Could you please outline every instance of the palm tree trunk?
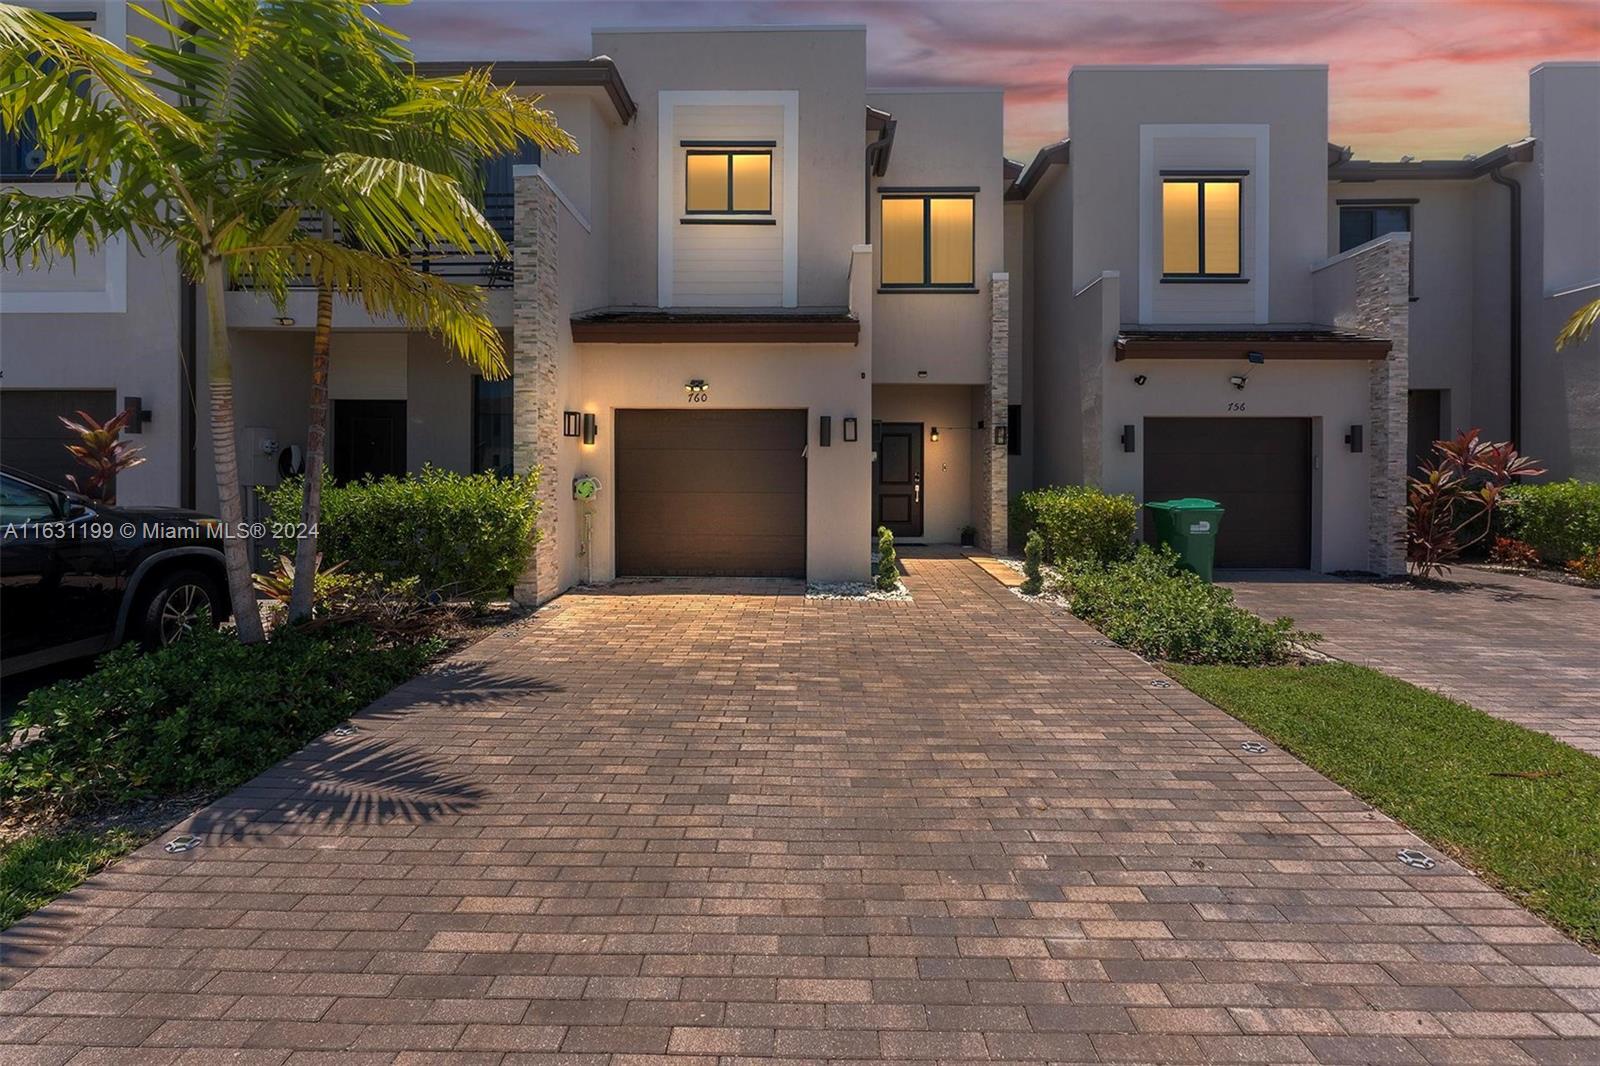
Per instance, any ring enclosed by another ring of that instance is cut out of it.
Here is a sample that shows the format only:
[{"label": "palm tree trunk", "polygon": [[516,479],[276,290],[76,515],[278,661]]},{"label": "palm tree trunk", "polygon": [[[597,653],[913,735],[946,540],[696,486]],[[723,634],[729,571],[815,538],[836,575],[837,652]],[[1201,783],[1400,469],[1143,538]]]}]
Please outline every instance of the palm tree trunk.
[{"label": "palm tree trunk", "polygon": [[265,639],[253,585],[248,538],[241,535],[244,525],[240,494],[233,400],[233,377],[225,305],[226,274],[220,256],[205,259],[205,288],[210,340],[207,369],[214,462],[218,487],[219,515],[225,527],[224,549],[229,598],[240,641],[248,645]]},{"label": "palm tree trunk", "polygon": [[329,410],[328,380],[332,323],[332,292],[328,287],[319,285],[317,296],[317,318],[313,344],[311,371],[311,387],[301,521],[301,534],[296,543],[294,580],[288,615],[289,622],[297,622],[311,617],[314,600],[314,581],[317,568],[318,540],[316,531],[320,518],[326,432]]}]

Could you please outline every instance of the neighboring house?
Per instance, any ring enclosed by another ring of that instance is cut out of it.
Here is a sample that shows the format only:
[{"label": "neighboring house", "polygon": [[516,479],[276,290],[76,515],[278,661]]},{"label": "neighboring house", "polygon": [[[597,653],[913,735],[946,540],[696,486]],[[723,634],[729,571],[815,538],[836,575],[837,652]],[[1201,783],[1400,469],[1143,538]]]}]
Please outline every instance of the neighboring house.
[{"label": "neighboring house", "polygon": [[1552,339],[1571,310],[1600,294],[1600,149],[1595,135],[1600,63],[1544,64],[1531,73],[1531,137],[1462,161],[1369,163],[1327,143],[1327,68],[1312,66],[1188,67],[1077,67],[1069,77],[1069,139],[1046,148],[1021,172],[1006,198],[1022,208],[1023,248],[1006,250],[1033,322],[1012,362],[1025,366],[1031,483],[1089,481],[1145,500],[1187,495],[1215,497],[1227,507],[1218,548],[1220,565],[1401,572],[1404,476],[1428,455],[1430,441],[1475,426],[1546,461],[1552,476],[1600,477],[1600,340],[1557,354]]},{"label": "neighboring house", "polygon": [[[1548,350],[1556,319],[1599,274],[1595,141],[1582,139],[1582,100],[1600,84],[1595,64],[1536,70],[1534,138],[1476,163],[1354,163],[1326,144],[1327,80],[1324,68],[1077,68],[1070,77],[1070,138],[1023,166],[1004,159],[999,89],[867,89],[866,33],[862,27],[597,31],[592,60],[494,63],[496,78],[542,97],[582,147],[578,155],[487,162],[488,211],[514,248],[510,264],[467,255],[428,256],[428,268],[487,288],[492,316],[507,335],[514,375],[502,383],[480,380],[430,338],[340,304],[333,343],[330,460],[336,477],[411,472],[428,463],[459,470],[542,470],[543,538],[519,594],[540,602],[577,583],[633,574],[754,574],[864,580],[873,528],[887,524],[902,543],[955,543],[970,525],[980,546],[1005,547],[1008,499],[1033,484],[1088,481],[1144,498],[1212,494],[1226,503],[1223,562],[1393,572],[1410,428],[1478,425],[1504,436],[1508,347],[1506,189],[1490,182],[1495,166],[1522,186],[1523,410],[1528,447],[1560,472],[1600,473],[1596,344],[1557,357]],[[207,433],[193,433],[191,402],[205,417],[205,330],[169,259],[112,252],[67,269],[4,278],[5,460],[49,452],[28,427],[66,400],[42,390],[97,389],[91,408],[142,398],[149,463],[119,485],[124,501],[215,505]],[[314,294],[301,288],[282,309],[253,291],[229,292],[243,483],[275,483],[304,441]],[[599,478],[593,499],[573,498],[579,476]]]}]

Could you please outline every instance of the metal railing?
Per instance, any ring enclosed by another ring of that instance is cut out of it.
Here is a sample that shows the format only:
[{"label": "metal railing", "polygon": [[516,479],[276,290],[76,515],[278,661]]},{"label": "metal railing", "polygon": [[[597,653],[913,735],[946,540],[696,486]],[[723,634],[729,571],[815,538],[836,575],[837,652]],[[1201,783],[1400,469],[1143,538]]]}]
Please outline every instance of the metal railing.
[{"label": "metal railing", "polygon": [[[415,269],[454,281],[492,288],[510,288],[515,280],[511,261],[475,249],[461,249],[451,246],[419,246],[412,252],[411,263]],[[514,195],[509,192],[492,192],[485,194],[482,211],[486,219],[509,247],[514,239]],[[314,212],[306,212],[300,219],[300,229],[313,234],[321,234],[321,216]],[[290,289],[304,289],[314,287],[309,277],[302,276],[290,281]],[[246,279],[241,279],[234,288],[247,290],[255,287]],[[340,239],[336,228],[334,240]]]}]

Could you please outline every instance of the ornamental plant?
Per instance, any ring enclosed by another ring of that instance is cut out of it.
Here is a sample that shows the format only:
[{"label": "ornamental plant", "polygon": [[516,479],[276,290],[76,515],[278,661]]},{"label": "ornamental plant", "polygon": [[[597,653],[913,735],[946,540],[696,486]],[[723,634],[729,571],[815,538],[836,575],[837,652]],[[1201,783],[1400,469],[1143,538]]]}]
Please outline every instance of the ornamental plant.
[{"label": "ornamental plant", "polygon": [[875,583],[877,588],[886,592],[893,592],[899,587],[899,572],[893,534],[885,525],[878,528],[878,559]]},{"label": "ornamental plant", "polygon": [[145,462],[141,449],[120,439],[129,422],[129,411],[122,411],[102,423],[84,411],[77,410],[77,422],[59,415],[59,422],[78,437],[78,443],[66,445],[67,451],[90,471],[80,480],[76,474],[68,474],[66,479],[74,490],[87,497],[107,505],[115,505],[115,478],[117,474]]},{"label": "ornamental plant", "polygon": [[1408,563],[1418,577],[1437,577],[1449,569],[1463,551],[1490,536],[1496,514],[1507,501],[1507,489],[1518,477],[1542,475],[1545,471],[1536,460],[1521,455],[1510,442],[1492,443],[1481,439],[1480,430],[1471,429],[1452,439],[1433,442],[1435,457],[1424,465],[1419,476],[1408,477],[1406,546]]},{"label": "ornamental plant", "polygon": [[1044,541],[1037,529],[1029,531],[1024,548],[1024,580],[1020,589],[1025,595],[1034,596],[1039,595],[1043,587],[1042,561],[1044,552]]},{"label": "ornamental plant", "polygon": [[1138,510],[1134,497],[1124,494],[1109,494],[1093,486],[1070,485],[1049,487],[1020,494],[1013,509],[1014,527],[1021,536],[1037,529],[1043,539],[1045,561],[1057,565],[1074,560],[1087,560],[1104,564],[1128,558],[1132,553]]},{"label": "ornamental plant", "polygon": [[1587,482],[1571,479],[1566,481],[1518,485],[1508,490],[1507,497],[1516,503],[1507,513],[1508,521],[1503,522],[1517,538],[1530,544],[1547,564],[1561,564],[1583,555],[1585,548],[1600,546],[1600,482]]}]

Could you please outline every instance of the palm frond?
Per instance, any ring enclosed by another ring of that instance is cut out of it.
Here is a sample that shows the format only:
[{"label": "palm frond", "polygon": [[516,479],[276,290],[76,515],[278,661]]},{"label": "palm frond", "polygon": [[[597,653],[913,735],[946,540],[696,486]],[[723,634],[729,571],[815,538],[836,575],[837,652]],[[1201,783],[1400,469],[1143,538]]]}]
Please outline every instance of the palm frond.
[{"label": "palm frond", "polygon": [[1596,299],[1577,309],[1568,320],[1556,338],[1555,347],[1558,351],[1570,345],[1577,345],[1585,342],[1600,323],[1600,299]]},{"label": "palm frond", "polygon": [[0,190],[0,264],[32,268],[46,267],[63,261],[75,264],[78,252],[96,252],[108,239],[124,233],[138,246],[140,238],[162,232],[161,219],[142,214],[145,206],[138,198],[92,195],[34,195],[15,187]]}]

